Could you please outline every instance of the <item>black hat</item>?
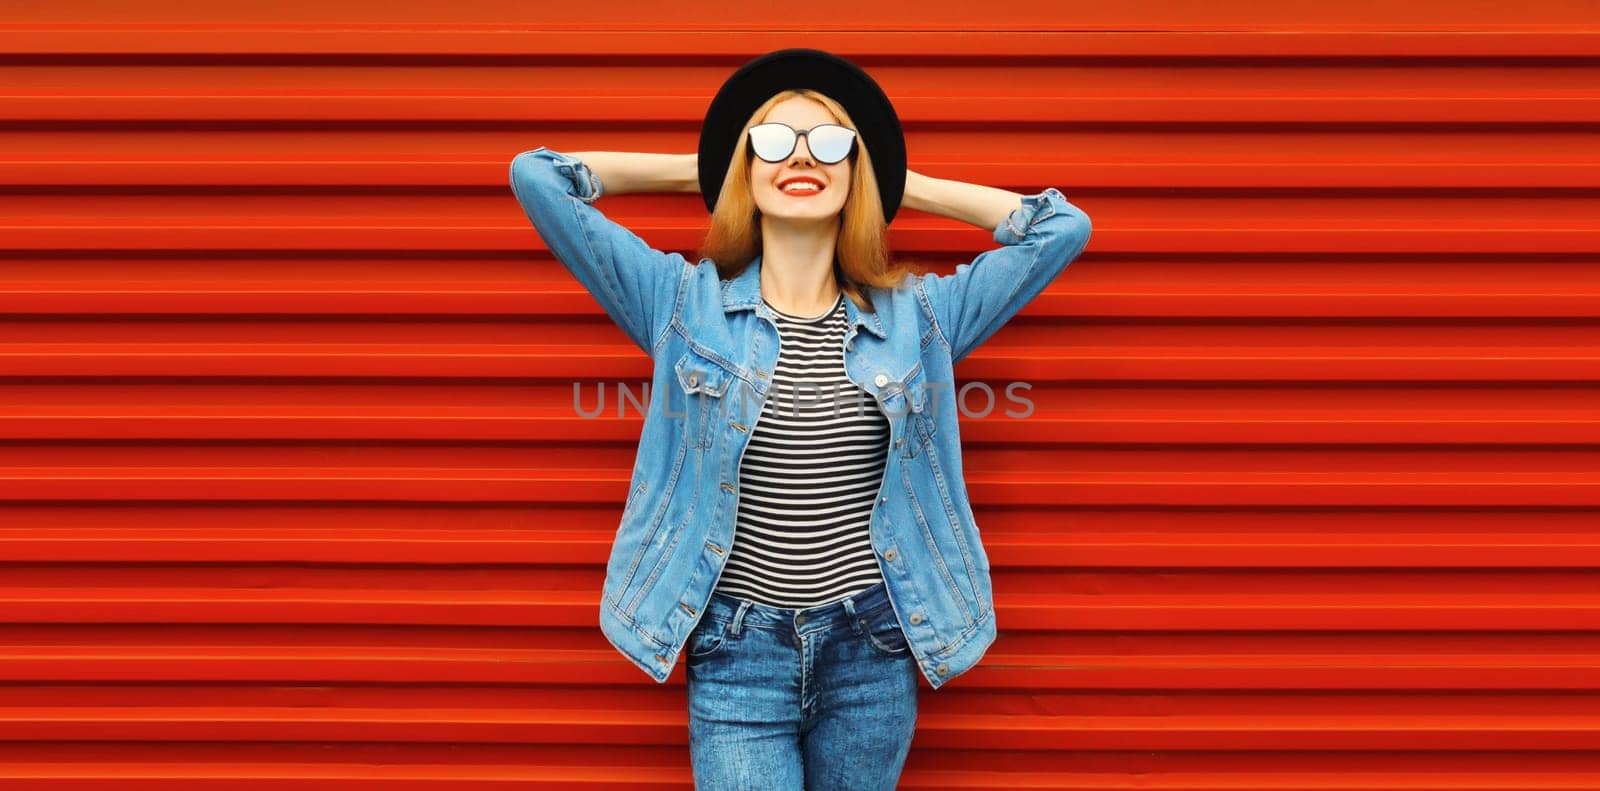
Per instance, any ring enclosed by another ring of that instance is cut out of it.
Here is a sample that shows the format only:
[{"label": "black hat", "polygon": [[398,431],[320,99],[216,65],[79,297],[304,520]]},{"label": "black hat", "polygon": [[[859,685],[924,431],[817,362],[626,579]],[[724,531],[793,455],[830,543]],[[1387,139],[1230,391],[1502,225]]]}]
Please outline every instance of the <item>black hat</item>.
[{"label": "black hat", "polygon": [[865,71],[843,58],[814,48],[791,48],[771,52],[749,61],[728,78],[711,102],[702,127],[698,149],[698,171],[700,190],[709,211],[713,209],[745,123],[758,107],[775,94],[787,89],[811,88],[827,95],[845,108],[857,128],[859,143],[865,145],[872,159],[886,223],[894,217],[902,198],[907,168],[905,142],[897,114],[885,93]]}]

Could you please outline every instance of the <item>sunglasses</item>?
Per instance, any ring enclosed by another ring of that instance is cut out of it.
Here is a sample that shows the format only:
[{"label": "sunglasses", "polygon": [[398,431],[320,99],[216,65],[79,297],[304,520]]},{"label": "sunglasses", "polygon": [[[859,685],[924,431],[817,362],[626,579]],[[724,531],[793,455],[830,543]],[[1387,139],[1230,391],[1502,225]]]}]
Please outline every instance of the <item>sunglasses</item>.
[{"label": "sunglasses", "polygon": [[834,124],[821,124],[807,131],[798,131],[781,122],[770,122],[757,125],[749,130],[750,147],[754,154],[767,162],[778,163],[788,158],[796,148],[800,136],[805,136],[812,156],[819,162],[826,164],[838,163],[854,153],[857,133],[846,127]]}]

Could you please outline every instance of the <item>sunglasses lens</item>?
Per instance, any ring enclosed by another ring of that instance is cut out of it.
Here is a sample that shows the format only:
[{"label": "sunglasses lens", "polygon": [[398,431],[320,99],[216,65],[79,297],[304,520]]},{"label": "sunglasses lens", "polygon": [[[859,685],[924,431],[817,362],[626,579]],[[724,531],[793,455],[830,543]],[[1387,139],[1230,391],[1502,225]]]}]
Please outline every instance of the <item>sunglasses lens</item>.
[{"label": "sunglasses lens", "polygon": [[749,132],[750,144],[755,154],[765,160],[771,162],[781,161],[793,151],[797,137],[794,130],[785,125],[777,123],[767,123],[752,127]]},{"label": "sunglasses lens", "polygon": [[832,164],[843,160],[851,153],[855,134],[852,130],[838,125],[823,125],[813,128],[807,136],[808,145],[812,154],[821,163]]}]

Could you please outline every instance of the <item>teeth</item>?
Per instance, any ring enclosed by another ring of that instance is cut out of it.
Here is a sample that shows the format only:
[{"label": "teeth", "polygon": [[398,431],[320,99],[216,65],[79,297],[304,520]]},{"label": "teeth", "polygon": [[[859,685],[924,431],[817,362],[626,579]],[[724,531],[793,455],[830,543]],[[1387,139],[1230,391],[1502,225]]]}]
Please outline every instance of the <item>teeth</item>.
[{"label": "teeth", "polygon": [[816,191],[820,188],[813,184],[805,182],[788,185],[782,190],[786,192],[809,191]]}]

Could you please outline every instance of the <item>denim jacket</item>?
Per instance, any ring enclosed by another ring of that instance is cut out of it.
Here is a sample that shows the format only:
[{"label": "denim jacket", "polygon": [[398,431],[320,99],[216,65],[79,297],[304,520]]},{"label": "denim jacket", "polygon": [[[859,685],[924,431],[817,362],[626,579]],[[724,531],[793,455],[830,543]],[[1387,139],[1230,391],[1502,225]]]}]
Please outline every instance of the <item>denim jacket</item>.
[{"label": "denim jacket", "polygon": [[[722,281],[711,258],[692,263],[679,253],[659,251],[591,205],[604,193],[598,178],[580,159],[542,147],[514,156],[510,166],[511,190],[547,247],[654,363],[646,415],[618,530],[611,549],[599,608],[599,626],[616,649],[660,684],[666,681],[718,583],[735,537],[741,459],[767,395],[780,350],[774,315],[760,297],[760,255],[739,276]],[[953,368],[1045,288],[1084,250],[1091,232],[1090,218],[1053,187],[1026,197],[992,232],[997,245],[949,275],[908,276],[896,289],[869,289],[875,311],[864,311],[846,297],[847,327],[842,350],[847,375],[873,398],[890,422],[890,456],[870,520],[870,535],[893,608],[921,672],[934,689],[974,666],[997,637],[989,563],[964,483]]]}]

